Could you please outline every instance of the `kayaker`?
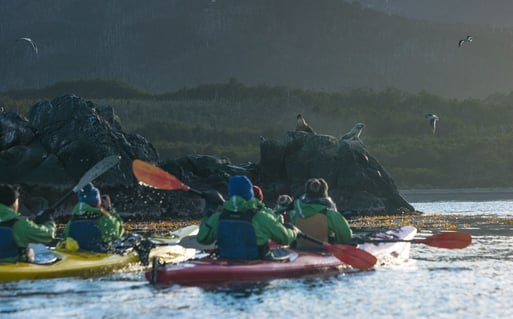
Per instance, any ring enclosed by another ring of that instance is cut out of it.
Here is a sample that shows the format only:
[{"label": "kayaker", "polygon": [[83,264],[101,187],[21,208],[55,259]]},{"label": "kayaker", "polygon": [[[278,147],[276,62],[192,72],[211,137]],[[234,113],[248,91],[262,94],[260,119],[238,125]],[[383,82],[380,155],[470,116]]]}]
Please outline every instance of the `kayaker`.
[{"label": "kayaker", "polygon": [[211,191],[207,191],[203,192],[202,197],[203,197],[205,201],[205,205],[203,211],[203,216],[209,216],[213,214],[222,210],[225,200],[223,196],[219,192],[214,190],[209,190]]},{"label": "kayaker", "polygon": [[262,189],[258,186],[257,185],[253,185],[253,189],[254,197],[260,201],[260,202],[264,202],[264,197]]},{"label": "kayaker", "polygon": [[27,262],[32,262],[34,259],[34,252],[28,247],[29,243],[38,243],[47,244],[54,239],[56,230],[56,225],[51,215],[52,211],[48,209],[37,215],[34,221],[22,217],[18,211],[19,207],[19,189],[15,186],[4,184],[0,184],[0,262],[7,263],[12,263],[20,261]]},{"label": "kayaker", "polygon": [[220,258],[235,259],[273,259],[273,255],[268,245],[270,240],[282,245],[290,245],[296,238],[297,234],[295,229],[286,228],[281,222],[278,216],[254,197],[253,184],[246,176],[237,175],[230,178],[228,188],[228,200],[223,203],[223,211],[205,215],[202,219],[196,240],[201,244],[208,245],[217,241],[218,250]]},{"label": "kayaker", "polygon": [[114,208],[107,210],[102,205],[100,191],[92,183],[88,183],[83,189],[78,192],[78,203],[74,206],[71,219],[66,225],[63,232],[64,241],[69,237],[75,240],[78,244],[79,249],[88,251],[99,252],[106,251],[108,244],[122,236],[124,232],[123,221]]},{"label": "kayaker", "polygon": [[278,196],[275,208],[274,209],[275,214],[281,216],[281,219],[283,223],[289,223],[290,221],[289,211],[293,209],[293,198],[289,195],[283,194]]},{"label": "kayaker", "polygon": [[[348,222],[337,210],[336,206],[328,194],[328,183],[322,178],[311,178],[305,184],[305,193],[294,201],[294,209],[289,211],[290,217],[290,223],[297,227],[303,232],[320,240],[334,244],[347,244],[351,243],[352,237],[352,232]],[[296,248],[301,249],[313,249],[320,248],[320,246],[302,238],[298,238],[295,244]]]}]

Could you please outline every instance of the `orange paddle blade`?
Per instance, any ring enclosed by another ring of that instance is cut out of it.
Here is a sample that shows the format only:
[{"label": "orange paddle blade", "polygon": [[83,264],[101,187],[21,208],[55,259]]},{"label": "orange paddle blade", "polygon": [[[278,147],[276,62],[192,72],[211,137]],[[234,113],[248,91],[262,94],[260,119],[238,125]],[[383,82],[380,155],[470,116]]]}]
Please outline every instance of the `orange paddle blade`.
[{"label": "orange paddle blade", "polygon": [[414,241],[417,243],[422,243],[430,246],[442,248],[453,249],[459,249],[464,248],[470,245],[472,241],[472,238],[470,234],[462,232],[445,232],[443,233],[436,234],[423,239],[415,239]]},{"label": "orange paddle blade", "polygon": [[372,268],[377,262],[377,258],[373,255],[366,251],[353,246],[340,244],[330,244],[323,241],[323,246],[329,251],[337,258],[343,262],[355,268],[362,270],[366,270]]},{"label": "orange paddle blade", "polygon": [[140,184],[158,189],[165,190],[178,190],[189,191],[190,187],[182,183],[179,179],[160,168],[149,163],[141,160],[134,160],[132,165],[132,169],[135,176]]}]

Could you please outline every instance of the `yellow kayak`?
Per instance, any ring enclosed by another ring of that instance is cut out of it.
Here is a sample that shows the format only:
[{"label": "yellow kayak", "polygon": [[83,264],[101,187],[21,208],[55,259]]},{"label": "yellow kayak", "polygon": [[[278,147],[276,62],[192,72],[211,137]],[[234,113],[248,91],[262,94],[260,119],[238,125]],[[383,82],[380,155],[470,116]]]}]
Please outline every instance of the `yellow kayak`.
[{"label": "yellow kayak", "polygon": [[[75,252],[49,250],[40,254],[36,253],[36,260],[40,260],[41,264],[20,262],[11,264],[0,264],[0,281],[32,280],[39,279],[65,277],[88,277],[108,274],[118,271],[138,271],[143,270],[138,254],[134,251],[123,254],[101,253],[83,252],[79,251]],[[160,259],[168,263],[178,263],[194,257],[197,249],[183,247],[177,244],[182,237],[192,235],[197,232],[197,226],[190,226],[175,232],[176,236],[174,236],[165,244],[161,244],[150,251],[150,258],[156,256]]]},{"label": "yellow kayak", "polygon": [[4,264],[0,265],[0,281],[11,281],[27,279],[38,279],[62,277],[75,276],[87,276],[107,274],[123,268],[129,268],[130,264],[139,264],[139,258],[137,254],[133,252],[124,255],[100,253],[77,252],[73,253],[57,252],[52,253],[60,260],[47,264],[39,264],[20,262],[13,264]]}]

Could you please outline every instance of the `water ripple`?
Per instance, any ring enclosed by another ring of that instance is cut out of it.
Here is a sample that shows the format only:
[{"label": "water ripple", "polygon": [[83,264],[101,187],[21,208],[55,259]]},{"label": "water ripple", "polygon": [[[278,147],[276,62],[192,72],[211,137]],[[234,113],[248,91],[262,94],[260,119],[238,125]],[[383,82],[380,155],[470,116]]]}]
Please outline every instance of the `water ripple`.
[{"label": "water ripple", "polygon": [[[412,245],[410,260],[405,264],[380,267],[374,271],[304,279],[282,279],[245,287],[215,288],[209,289],[174,286],[163,288],[154,287],[147,283],[142,272],[120,273],[91,279],[75,278],[0,283],[0,315],[1,319],[36,318],[120,318],[125,319],[156,318],[208,318],[215,316],[223,319],[275,317],[300,318],[323,317],[378,318],[507,318],[511,316],[510,304],[513,299],[513,277],[510,273],[513,268],[513,225],[480,225],[467,225],[473,236],[473,243],[464,250],[440,249],[421,244]],[[451,202],[437,203],[422,203],[426,211],[449,214],[465,212],[473,216],[492,212],[503,216],[512,215],[513,201],[480,203]]]}]

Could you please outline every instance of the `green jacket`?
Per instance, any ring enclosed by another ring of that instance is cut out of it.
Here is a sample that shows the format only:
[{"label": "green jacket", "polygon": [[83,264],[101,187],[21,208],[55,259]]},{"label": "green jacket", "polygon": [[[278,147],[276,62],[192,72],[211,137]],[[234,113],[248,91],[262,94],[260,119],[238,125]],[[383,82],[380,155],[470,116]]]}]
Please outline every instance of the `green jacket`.
[{"label": "green jacket", "polygon": [[328,224],[327,227],[328,235],[335,243],[342,244],[347,244],[351,242],[352,236],[352,232],[348,222],[340,213],[334,210],[330,209],[326,206],[321,204],[308,204],[298,199],[294,203],[294,210],[290,211],[290,222],[295,225],[298,218],[307,218],[316,214],[321,213],[324,211],[326,215]]},{"label": "green jacket", "polygon": [[[39,225],[28,219],[24,218],[19,218],[19,220],[13,224],[12,229],[15,241],[18,247],[21,249],[28,247],[29,243],[39,243],[46,244],[52,241],[55,237],[56,229],[56,225],[53,220],[49,220],[43,224]],[[19,213],[0,203],[0,222],[5,222],[22,216]],[[1,262],[16,262],[18,258],[6,258],[4,259],[0,259]]]},{"label": "green jacket", "polygon": [[[233,196],[223,204],[224,209],[234,212],[240,212],[252,209],[256,212],[252,219],[252,223],[255,230],[257,245],[262,246],[268,244],[269,240],[272,240],[279,244],[286,245],[290,245],[296,238],[296,234],[294,230],[285,227],[281,222],[279,217],[270,209],[266,207],[256,198],[246,200],[238,196]],[[196,238],[199,243],[207,245],[216,241],[217,237],[217,228],[221,212],[217,212],[203,217],[201,221],[198,234]]]},{"label": "green jacket", "polygon": [[[84,203],[79,202],[74,206],[72,214],[73,217],[80,217],[97,218],[100,229],[102,236],[102,242],[109,243],[121,237],[124,233],[123,222],[121,218],[117,212],[113,209],[109,212],[111,216],[109,216],[106,214],[102,213],[102,208],[93,207],[88,205]],[[64,240],[68,237],[71,220],[66,224],[63,233]]]}]

